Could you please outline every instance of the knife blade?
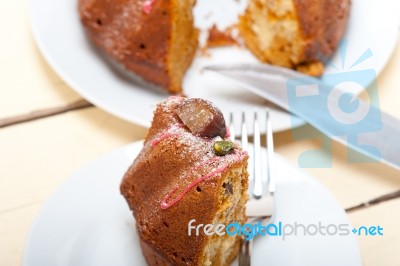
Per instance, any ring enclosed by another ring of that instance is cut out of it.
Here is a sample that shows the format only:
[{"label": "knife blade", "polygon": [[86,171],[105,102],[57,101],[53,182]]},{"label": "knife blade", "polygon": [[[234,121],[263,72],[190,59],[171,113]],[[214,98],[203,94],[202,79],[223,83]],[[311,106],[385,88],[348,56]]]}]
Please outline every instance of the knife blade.
[{"label": "knife blade", "polygon": [[[304,120],[332,139],[362,154],[400,170],[400,120],[380,110],[375,106],[353,94],[348,102],[351,110],[344,111],[340,105],[350,92],[344,88],[338,88],[332,89],[332,85],[325,83],[320,80],[289,69],[263,64],[242,64],[238,65],[219,65],[207,66],[202,70],[211,71],[229,78],[241,84],[245,89],[262,97]],[[312,97],[312,103],[302,100],[306,96]]]}]

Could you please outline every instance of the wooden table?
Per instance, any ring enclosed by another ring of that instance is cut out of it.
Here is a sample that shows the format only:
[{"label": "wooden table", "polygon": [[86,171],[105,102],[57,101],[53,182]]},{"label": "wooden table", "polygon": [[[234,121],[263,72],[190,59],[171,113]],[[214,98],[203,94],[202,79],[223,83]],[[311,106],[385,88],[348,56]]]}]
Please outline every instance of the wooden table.
[{"label": "wooden table", "polygon": [[[45,201],[69,176],[85,164],[118,147],[143,138],[147,129],[123,121],[85,102],[60,79],[43,59],[35,45],[29,27],[27,1],[19,0],[1,0],[0,5],[0,127],[0,265],[17,265],[21,263],[25,241],[33,220]],[[350,208],[380,196],[400,190],[400,172],[380,164],[351,164],[346,161],[346,149],[338,144],[333,144],[333,167],[326,169],[305,169],[326,186],[344,208]],[[364,265],[400,265],[400,197],[393,197],[378,204],[361,207],[347,213],[354,225],[381,225],[384,229],[384,237],[359,237]],[[381,108],[396,117],[400,117],[400,45],[399,43],[390,61],[378,79]],[[276,151],[296,164],[300,152],[321,146],[318,140],[294,141],[290,131],[276,134]],[[20,123],[6,126],[13,121],[20,121]],[[26,121],[33,117],[38,119]]]}]

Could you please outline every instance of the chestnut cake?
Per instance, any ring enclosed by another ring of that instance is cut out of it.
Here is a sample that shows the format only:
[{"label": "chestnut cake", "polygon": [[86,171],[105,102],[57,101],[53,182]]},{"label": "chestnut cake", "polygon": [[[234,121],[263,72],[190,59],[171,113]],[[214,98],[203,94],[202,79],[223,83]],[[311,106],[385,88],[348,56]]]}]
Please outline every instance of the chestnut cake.
[{"label": "chestnut cake", "polygon": [[78,4],[80,16],[89,36],[95,44],[122,64],[128,69],[148,81],[168,90],[172,94],[180,93],[183,76],[190,65],[195,54],[198,44],[197,37],[198,33],[193,24],[192,8],[195,0],[117,0],[79,0]]},{"label": "chestnut cake", "polygon": [[285,67],[292,68],[310,75],[317,76],[322,74],[324,69],[324,61],[328,60],[336,49],[345,31],[350,10],[351,0],[249,0],[249,4],[244,15],[240,18],[239,28],[246,45],[258,59],[264,62]]},{"label": "chestnut cake", "polygon": [[[122,64],[128,69],[144,79],[165,89],[172,94],[182,94],[182,80],[194,57],[198,46],[198,31],[194,28],[193,10],[196,0],[78,0],[80,16],[89,36],[95,44]],[[315,76],[322,75],[324,68],[324,62],[328,60],[336,49],[345,31],[350,10],[351,0],[248,0],[248,6],[239,23],[239,31],[247,47],[259,60],[263,62],[290,68]],[[228,41],[233,42],[228,37],[215,44],[224,44]]]},{"label": "chestnut cake", "polygon": [[229,141],[229,136],[222,113],[209,102],[201,99],[189,99],[182,97],[172,96],[157,106],[151,127],[145,140],[143,148],[126,173],[121,184],[121,191],[133,213],[143,253],[148,265],[230,265],[238,252],[240,241],[240,236],[218,235],[205,235],[202,229],[196,236],[196,230],[192,230],[189,236],[188,225],[191,220],[195,220],[191,225],[222,224],[227,225],[234,222],[245,223],[245,204],[247,200],[248,177],[247,168],[248,155],[236,144]]}]

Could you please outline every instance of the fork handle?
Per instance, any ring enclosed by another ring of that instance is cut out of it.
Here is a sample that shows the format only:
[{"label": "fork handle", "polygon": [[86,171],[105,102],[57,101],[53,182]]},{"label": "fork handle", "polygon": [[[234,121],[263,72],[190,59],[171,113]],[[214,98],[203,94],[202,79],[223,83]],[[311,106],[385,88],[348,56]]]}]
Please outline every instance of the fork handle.
[{"label": "fork handle", "polygon": [[239,256],[239,266],[250,266],[251,262],[251,240],[247,240],[243,237],[242,237],[240,245]]}]

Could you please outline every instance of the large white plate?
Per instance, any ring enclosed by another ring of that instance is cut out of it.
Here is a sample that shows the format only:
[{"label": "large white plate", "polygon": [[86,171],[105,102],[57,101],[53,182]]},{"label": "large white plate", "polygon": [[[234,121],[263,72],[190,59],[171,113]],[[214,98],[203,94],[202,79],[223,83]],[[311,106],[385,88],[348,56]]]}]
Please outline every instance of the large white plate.
[{"label": "large white plate", "polygon": [[[30,0],[31,23],[34,37],[44,57],[55,70],[70,86],[84,97],[99,107],[119,117],[144,126],[149,126],[155,104],[164,99],[167,95],[147,88],[144,84],[133,79],[131,74],[104,57],[89,41],[79,20],[76,0]],[[346,63],[344,67],[348,69],[365,50],[370,48],[375,55],[357,67],[365,69],[369,68],[375,69],[378,74],[386,63],[394,47],[398,35],[400,2],[396,0],[353,0],[352,12],[347,33],[345,37],[349,43]],[[266,106],[265,100],[244,90],[234,83],[213,75],[200,73],[201,67],[206,64],[228,62],[255,62],[257,61],[247,50],[236,48],[213,50],[211,58],[197,57],[187,74],[184,83],[185,94],[190,97],[200,97],[212,100],[225,114],[232,110],[240,110],[251,111],[256,108]],[[243,10],[246,0],[237,1],[227,0],[199,0],[195,12],[197,25],[201,28],[205,28],[216,22],[222,26],[228,25],[234,21],[237,13]],[[300,120],[291,121],[290,116],[285,112],[274,109],[272,117],[275,132],[298,126],[304,123]],[[338,52],[332,61],[340,67],[331,71],[341,71],[341,59]]]},{"label": "large white plate", "polygon": [[[116,265],[121,266],[144,265],[144,261],[140,248],[131,212],[119,191],[119,185],[124,173],[142,147],[142,142],[137,142],[113,152],[89,164],[69,179],[45,204],[34,224],[26,244],[23,265],[36,266],[58,265],[63,266]],[[316,181],[277,155],[275,161],[277,186],[275,222],[291,223],[295,222],[308,224],[320,222],[325,225],[332,224],[348,224],[349,222],[343,210],[327,190]],[[346,236],[302,236],[292,237],[283,242],[280,238],[268,237],[256,238],[252,260],[254,265],[361,265],[360,252],[354,235]]]}]

